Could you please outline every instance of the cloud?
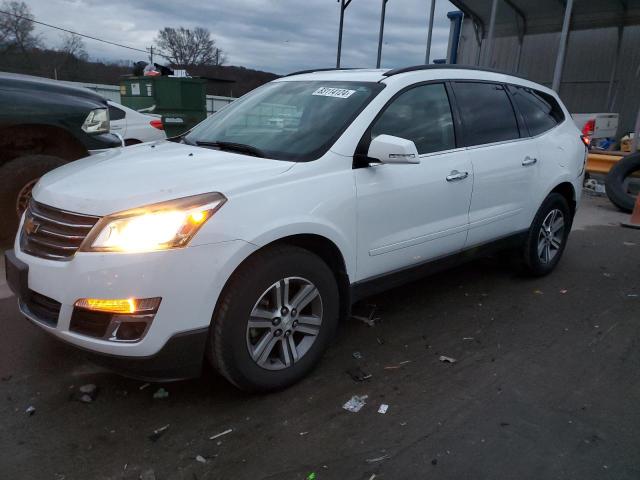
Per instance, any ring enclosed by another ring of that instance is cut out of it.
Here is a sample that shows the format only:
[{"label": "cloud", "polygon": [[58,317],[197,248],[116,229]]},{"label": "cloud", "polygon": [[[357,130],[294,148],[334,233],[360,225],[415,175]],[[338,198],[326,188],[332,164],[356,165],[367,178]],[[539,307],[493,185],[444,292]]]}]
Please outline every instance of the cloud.
[{"label": "cloud", "polygon": [[[166,26],[203,26],[211,31],[218,44],[228,55],[228,63],[279,73],[314,67],[335,66],[340,5],[334,0],[215,0],[210,2],[141,0],[29,0],[29,4],[36,19],[93,36],[143,49],[152,44],[158,30]],[[388,0],[382,59],[382,67],[395,67],[423,63],[425,52],[429,2],[425,0]],[[377,0],[353,0],[345,12],[342,58],[342,66],[375,67],[381,2]],[[445,13],[455,9],[447,0],[437,0],[432,51],[432,58],[445,57],[450,25]],[[145,54],[104,44],[87,39],[86,46],[91,57],[110,60],[143,60]],[[60,42],[60,32],[39,26],[36,30],[42,34],[48,47],[57,47]]]}]

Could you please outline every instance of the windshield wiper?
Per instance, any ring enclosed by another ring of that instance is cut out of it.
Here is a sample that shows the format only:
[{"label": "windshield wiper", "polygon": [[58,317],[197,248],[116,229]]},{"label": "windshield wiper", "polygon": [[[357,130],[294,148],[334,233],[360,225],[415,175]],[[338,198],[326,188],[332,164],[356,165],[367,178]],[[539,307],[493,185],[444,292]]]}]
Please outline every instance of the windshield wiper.
[{"label": "windshield wiper", "polygon": [[195,141],[196,145],[198,146],[219,148],[221,150],[238,152],[248,154],[256,157],[265,158],[266,154],[261,150],[251,145],[222,141],[216,141],[212,142],[204,141]]}]

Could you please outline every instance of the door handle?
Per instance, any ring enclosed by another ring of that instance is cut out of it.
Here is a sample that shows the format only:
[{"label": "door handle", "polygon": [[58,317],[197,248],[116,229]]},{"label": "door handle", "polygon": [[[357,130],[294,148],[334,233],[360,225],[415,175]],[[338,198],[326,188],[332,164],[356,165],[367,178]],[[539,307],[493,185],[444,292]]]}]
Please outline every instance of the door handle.
[{"label": "door handle", "polygon": [[467,178],[469,174],[468,172],[461,172],[457,170],[453,170],[446,178],[447,182],[451,182],[463,180]]},{"label": "door handle", "polygon": [[522,162],[522,166],[528,166],[533,165],[537,163],[537,158],[528,156],[526,156]]}]

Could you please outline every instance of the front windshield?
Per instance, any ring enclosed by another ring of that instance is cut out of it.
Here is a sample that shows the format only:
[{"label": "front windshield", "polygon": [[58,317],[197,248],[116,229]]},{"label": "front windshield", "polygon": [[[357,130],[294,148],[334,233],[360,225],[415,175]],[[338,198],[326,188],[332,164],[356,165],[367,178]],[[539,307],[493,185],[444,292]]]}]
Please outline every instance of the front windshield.
[{"label": "front windshield", "polygon": [[222,148],[226,144],[242,145],[269,158],[294,161],[308,161],[321,157],[355,117],[384,86],[374,82],[319,81],[282,81],[270,83],[239,99],[195,127],[184,139],[185,143]]}]

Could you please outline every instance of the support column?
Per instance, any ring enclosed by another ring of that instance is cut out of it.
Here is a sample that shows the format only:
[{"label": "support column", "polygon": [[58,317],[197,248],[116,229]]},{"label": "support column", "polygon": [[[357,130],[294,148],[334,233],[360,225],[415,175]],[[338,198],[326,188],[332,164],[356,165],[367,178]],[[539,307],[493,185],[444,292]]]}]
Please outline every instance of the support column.
[{"label": "support column", "polygon": [[485,61],[483,62],[485,66],[490,66],[494,43],[495,27],[495,22],[497,10],[497,6],[498,0],[492,0],[492,3],[489,28],[487,40],[487,46],[484,57]]},{"label": "support column", "polygon": [[382,43],[383,41],[384,27],[386,8],[386,4],[388,0],[382,0],[381,11],[380,26],[379,33],[378,48],[377,57],[376,68],[380,68],[381,62]]},{"label": "support column", "polygon": [[605,107],[605,111],[609,112],[613,111],[614,96],[613,95],[613,89],[618,70],[619,58],[622,43],[624,28],[621,24],[618,28],[617,44],[610,78],[608,87],[607,98]]},{"label": "support column", "polygon": [[552,89],[559,93],[559,91],[566,54],[566,50],[573,5],[573,0],[567,0],[565,8],[565,12],[561,34],[560,43],[555,65],[554,74],[552,85]]},{"label": "support column", "polygon": [[637,152],[640,139],[640,107],[639,107],[636,120],[634,132],[634,138],[632,142],[631,151],[632,154]]},{"label": "support column", "polygon": [[425,58],[425,64],[428,65],[430,61],[430,54],[432,41],[433,25],[434,21],[435,5],[436,0],[431,0],[430,12],[429,19],[428,29],[427,42]]},{"label": "support column", "polygon": [[342,37],[343,31],[344,17],[344,13],[346,9],[349,5],[352,0],[340,0],[340,20],[339,27],[338,40],[337,55],[336,68],[340,68],[341,58]]}]

